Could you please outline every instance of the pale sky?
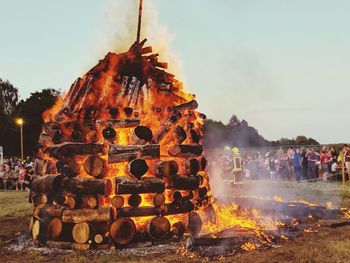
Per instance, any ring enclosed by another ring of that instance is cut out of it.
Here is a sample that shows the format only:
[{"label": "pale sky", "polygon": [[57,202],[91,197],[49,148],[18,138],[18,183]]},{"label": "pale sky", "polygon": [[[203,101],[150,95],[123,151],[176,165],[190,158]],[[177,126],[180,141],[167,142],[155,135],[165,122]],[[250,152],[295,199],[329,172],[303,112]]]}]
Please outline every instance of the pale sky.
[{"label": "pale sky", "polygon": [[[227,123],[232,114],[238,115],[241,119],[245,119],[268,140],[301,135],[314,138],[322,143],[350,142],[350,36],[349,32],[350,20],[350,1],[344,0],[158,0],[144,0],[145,15],[143,36],[149,38],[148,44],[161,51],[169,47],[170,52],[164,51],[172,63],[179,79],[183,81],[190,92],[196,94],[202,112],[212,118]],[[65,91],[76,78],[82,75],[92,67],[109,51],[122,52],[135,37],[136,8],[137,0],[62,0],[58,1],[38,0],[0,0],[1,11],[0,22],[0,77],[8,80],[18,87],[22,98],[27,98],[31,92],[49,87]]]}]

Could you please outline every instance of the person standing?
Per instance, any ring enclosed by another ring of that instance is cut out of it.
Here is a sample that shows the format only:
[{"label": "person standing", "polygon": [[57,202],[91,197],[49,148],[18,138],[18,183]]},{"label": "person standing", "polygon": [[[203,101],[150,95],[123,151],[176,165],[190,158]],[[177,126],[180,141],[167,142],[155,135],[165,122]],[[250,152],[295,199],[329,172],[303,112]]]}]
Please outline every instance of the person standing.
[{"label": "person standing", "polygon": [[301,158],[302,172],[302,176],[303,180],[307,180],[308,178],[308,165],[307,152],[303,146],[300,151],[301,153]]},{"label": "person standing", "polygon": [[350,178],[350,148],[346,143],[343,147],[342,153],[343,155],[345,167],[345,172],[347,175],[348,176],[346,180],[349,180]]},{"label": "person standing", "polygon": [[317,156],[312,148],[309,148],[308,151],[307,155],[308,165],[308,178],[311,179],[316,179],[317,177],[317,170],[316,168]]},{"label": "person standing", "polygon": [[294,174],[295,172],[296,181],[299,182],[302,180],[302,163],[300,151],[299,149],[296,149],[294,154],[293,157],[293,163],[292,161],[293,166]]},{"label": "person standing", "polygon": [[322,173],[322,177],[323,181],[327,181],[329,171],[329,167],[330,157],[328,153],[327,154],[327,150],[326,146],[323,146],[321,151],[320,152],[320,157]]}]

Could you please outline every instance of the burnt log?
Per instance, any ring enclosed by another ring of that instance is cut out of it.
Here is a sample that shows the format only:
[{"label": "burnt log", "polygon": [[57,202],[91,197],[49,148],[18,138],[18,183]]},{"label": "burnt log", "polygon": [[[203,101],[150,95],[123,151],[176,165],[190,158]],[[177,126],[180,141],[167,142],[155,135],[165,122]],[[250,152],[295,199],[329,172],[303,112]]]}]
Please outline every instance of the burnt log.
[{"label": "burnt log", "polygon": [[162,177],[168,178],[172,175],[174,175],[178,173],[179,168],[177,163],[176,162],[176,161],[171,160],[169,161],[161,161],[156,163],[153,168],[151,172],[154,175],[160,178],[164,178]]},{"label": "burnt log", "polygon": [[131,242],[134,238],[136,234],[136,226],[133,220],[129,218],[120,218],[122,219],[118,219],[111,224],[109,233],[111,238],[116,244],[121,245],[125,245]]},{"label": "burnt log", "polygon": [[170,107],[168,109],[168,110],[173,112],[186,110],[193,110],[197,108],[198,108],[198,104],[196,100],[193,100],[176,106]]},{"label": "burnt log", "polygon": [[128,165],[128,173],[134,176],[138,179],[141,179],[142,176],[147,173],[148,169],[148,166],[145,160],[141,159],[133,159]]},{"label": "burnt log", "polygon": [[203,150],[201,145],[188,145],[182,144],[184,145],[174,145],[170,147],[168,152],[170,156],[179,157],[193,157],[198,156],[202,154]]},{"label": "burnt log", "polygon": [[108,163],[115,163],[119,162],[128,161],[138,158],[149,159],[155,159],[160,158],[160,145],[156,144],[152,144],[148,145],[110,145],[109,147],[108,158]]},{"label": "burnt log", "polygon": [[110,127],[105,128],[102,132],[102,136],[103,134],[104,139],[108,140],[112,140],[115,139],[115,138],[117,135],[116,131],[112,128]]},{"label": "burnt log", "polygon": [[41,219],[47,221],[53,218],[61,218],[64,210],[64,207],[57,205],[42,205],[36,207],[33,212],[33,216]]},{"label": "burnt log", "polygon": [[183,127],[179,126],[176,126],[175,130],[175,134],[176,138],[178,144],[180,144],[186,140],[187,136],[186,132]]},{"label": "burnt log", "polygon": [[192,142],[196,144],[200,142],[200,137],[198,133],[193,129],[191,129],[190,132]]},{"label": "burnt log", "polygon": [[168,182],[167,188],[173,188],[179,190],[195,190],[199,188],[200,182],[200,176],[196,175],[195,176],[191,175],[192,176],[187,176],[173,175]]},{"label": "burnt log", "polygon": [[138,194],[133,194],[129,196],[128,200],[128,204],[132,207],[134,207],[134,208],[139,206],[141,204],[142,200],[141,196]]},{"label": "burnt log", "polygon": [[107,167],[106,161],[98,156],[89,156],[85,161],[83,165],[85,172],[89,175],[95,177],[101,177],[104,173],[106,169],[106,165]]},{"label": "burnt log", "polygon": [[51,136],[55,136],[54,135],[58,130],[60,130],[60,126],[59,123],[55,122],[45,122],[42,126],[44,132]]},{"label": "burnt log", "polygon": [[72,157],[78,155],[96,155],[103,154],[103,144],[91,143],[87,144],[83,143],[72,143],[66,142],[68,143],[63,143],[59,145],[51,146],[48,150],[51,156],[55,158],[60,159],[63,157]]},{"label": "burnt log", "polygon": [[141,145],[146,143],[152,140],[153,136],[152,130],[149,128],[148,127],[139,125],[134,130],[129,139],[130,144],[137,145]]},{"label": "burnt log", "polygon": [[201,158],[200,156],[199,162],[200,166],[199,170],[201,171],[205,171],[205,170],[207,166],[207,160],[203,155]]},{"label": "burnt log", "polygon": [[179,221],[180,222],[177,222],[172,225],[171,234],[177,237],[182,237],[184,234],[186,230],[186,229],[183,223]]},{"label": "burnt log", "polygon": [[98,206],[98,202],[96,198],[93,196],[82,196],[80,200],[81,204],[80,203],[80,208],[88,208],[93,209],[97,207]]},{"label": "burnt log", "polygon": [[65,209],[62,214],[62,221],[67,223],[71,223],[92,222],[107,222],[111,220],[112,216],[112,212],[110,207],[101,207],[103,208],[95,209],[74,209],[76,210]]},{"label": "burnt log", "polygon": [[162,206],[165,202],[165,198],[164,194],[155,194],[153,198],[153,202],[154,206],[158,207]]},{"label": "burnt log", "polygon": [[97,142],[98,137],[98,133],[97,130],[90,130],[86,132],[85,135],[85,141],[88,143],[93,143]]},{"label": "burnt log", "polygon": [[160,216],[156,216],[158,217],[153,218],[148,225],[147,229],[150,237],[155,240],[163,239],[168,237],[170,233],[171,227],[171,225],[168,219],[164,217]]},{"label": "burnt log", "polygon": [[116,180],[116,185],[115,194],[131,194],[152,193],[163,193],[165,189],[165,185],[164,181],[158,178],[152,177],[145,177],[140,180],[133,180],[132,178],[123,176],[125,177],[117,177]]}]

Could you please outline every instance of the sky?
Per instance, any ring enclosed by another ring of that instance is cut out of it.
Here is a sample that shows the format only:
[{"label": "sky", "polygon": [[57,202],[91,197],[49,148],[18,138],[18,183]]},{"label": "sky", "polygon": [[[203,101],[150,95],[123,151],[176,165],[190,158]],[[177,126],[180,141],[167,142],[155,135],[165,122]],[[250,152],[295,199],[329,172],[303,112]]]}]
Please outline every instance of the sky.
[{"label": "sky", "polygon": [[[144,17],[141,37],[147,37],[148,43],[163,55],[164,60],[170,62],[170,71],[176,74],[177,79],[183,81],[188,91],[197,95],[199,110],[211,118],[227,123],[233,113],[245,120],[267,139],[274,140],[284,137],[292,138],[301,135],[314,138],[322,143],[350,142],[350,88],[350,36],[349,32],[350,18],[350,1],[344,0],[156,0],[144,0]],[[63,0],[59,1],[37,0],[30,1],[16,0],[0,0],[1,11],[0,22],[0,78],[7,79],[19,89],[21,98],[25,100],[32,92],[46,88],[55,88],[65,92],[76,78],[84,74],[109,52],[122,52],[135,40],[137,0]]]}]

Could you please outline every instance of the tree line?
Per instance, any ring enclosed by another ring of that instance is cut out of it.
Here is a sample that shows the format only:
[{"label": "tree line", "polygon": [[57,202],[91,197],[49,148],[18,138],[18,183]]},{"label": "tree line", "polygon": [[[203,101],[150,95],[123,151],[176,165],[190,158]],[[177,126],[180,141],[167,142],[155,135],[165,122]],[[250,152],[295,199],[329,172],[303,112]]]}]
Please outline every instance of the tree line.
[{"label": "tree line", "polygon": [[[53,106],[60,92],[54,89],[44,89],[30,94],[29,98],[20,100],[17,87],[13,86],[8,80],[2,80],[0,77],[0,144],[5,150],[5,155],[10,156],[19,155],[20,143],[19,127],[16,124],[15,120],[20,117],[24,119],[23,129],[24,131],[24,151],[25,155],[32,155],[34,151],[41,131],[42,121],[42,113],[47,109]],[[208,148],[212,148],[228,146],[247,147],[262,147],[281,146],[304,145],[315,145],[319,143],[316,140],[302,136],[298,136],[294,139],[282,138],[276,141],[267,141],[255,128],[250,126],[246,120],[240,120],[236,115],[232,115],[228,123],[224,124],[220,121],[209,119],[205,120],[204,129],[203,145]]]}]

